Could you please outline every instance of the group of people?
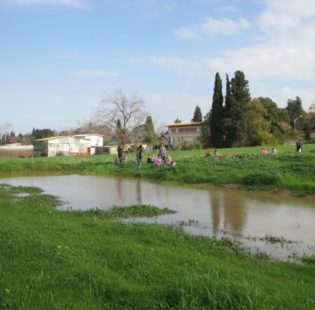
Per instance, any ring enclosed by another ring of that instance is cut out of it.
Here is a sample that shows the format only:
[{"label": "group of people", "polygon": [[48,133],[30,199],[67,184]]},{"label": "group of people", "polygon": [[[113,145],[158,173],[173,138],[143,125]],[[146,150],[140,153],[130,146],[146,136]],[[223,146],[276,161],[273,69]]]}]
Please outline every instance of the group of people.
[{"label": "group of people", "polygon": [[[152,155],[148,155],[147,162],[148,164],[152,164],[157,167],[164,165],[171,167],[175,167],[176,163],[172,159],[170,155],[168,154],[167,149],[163,143],[161,143],[158,150],[158,154],[156,157]],[[122,145],[117,146],[117,156],[115,159],[115,164],[126,162],[128,159],[125,153]],[[138,169],[140,169],[142,162],[142,154],[144,149],[141,143],[136,150],[136,164]],[[270,155],[275,155],[278,153],[276,148],[272,148],[270,153],[268,149],[262,148],[259,154],[265,155],[272,154]],[[304,148],[304,144],[300,138],[296,143],[296,152],[303,152]],[[217,152],[216,149],[211,155],[215,157],[217,156]],[[210,156],[208,151],[205,156]]]},{"label": "group of people", "polygon": [[147,159],[147,163],[152,164],[157,167],[159,167],[163,165],[171,167],[175,167],[176,163],[172,160],[171,156],[168,154],[167,153],[166,148],[164,151],[164,146],[162,146],[161,148],[160,146],[159,152],[157,157],[155,157],[151,155],[149,155]]},{"label": "group of people", "polygon": [[[260,152],[260,154],[264,155],[268,155],[269,154],[269,150],[268,149],[262,148]],[[278,153],[276,148],[272,148],[271,151],[271,153],[272,155],[276,155]]]},{"label": "group of people", "polygon": [[[157,158],[153,156],[148,154],[147,163],[153,164],[157,167],[164,165],[171,167],[175,167],[176,163],[172,161],[172,157],[168,154],[167,149],[163,143],[161,143],[159,147],[158,154]],[[125,154],[123,147],[120,144],[117,148],[117,157],[115,158],[115,162],[116,164],[121,163],[123,163],[128,160]],[[139,170],[142,164],[142,159],[143,147],[141,144],[137,147],[136,152],[136,165]]]},{"label": "group of people", "polygon": [[[296,151],[299,152],[303,152],[304,150],[304,145],[302,139],[299,139],[296,143]],[[262,148],[260,152],[260,154],[265,155],[266,155],[270,154],[268,150],[269,149]],[[276,149],[272,147],[271,152],[272,155],[276,155],[278,153]]]},{"label": "group of people", "polygon": [[164,145],[162,142],[159,147],[158,154],[157,158],[151,155],[148,156],[147,163],[149,163],[153,164],[157,167],[164,165],[171,167],[175,167],[176,163],[173,161],[172,160],[171,156],[168,154],[167,149]]}]

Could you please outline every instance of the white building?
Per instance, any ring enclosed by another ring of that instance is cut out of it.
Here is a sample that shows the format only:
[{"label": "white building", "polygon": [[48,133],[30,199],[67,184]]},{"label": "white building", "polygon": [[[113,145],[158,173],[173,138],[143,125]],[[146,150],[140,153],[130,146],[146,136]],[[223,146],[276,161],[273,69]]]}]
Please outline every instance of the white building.
[{"label": "white building", "polygon": [[75,138],[82,139],[84,139],[90,141],[91,145],[89,154],[94,155],[96,152],[96,148],[101,147],[102,149],[103,145],[103,136],[98,134],[80,134],[72,136]]},{"label": "white building", "polygon": [[84,155],[90,155],[91,142],[88,140],[67,136],[61,136],[57,137],[52,137],[34,140],[33,142],[34,150],[34,156],[46,156],[51,157],[59,155],[69,156]]},{"label": "white building", "polygon": [[168,143],[174,146],[178,145],[185,142],[190,144],[196,142],[200,136],[201,134],[201,130],[203,122],[186,122],[184,123],[176,123],[168,125]]}]

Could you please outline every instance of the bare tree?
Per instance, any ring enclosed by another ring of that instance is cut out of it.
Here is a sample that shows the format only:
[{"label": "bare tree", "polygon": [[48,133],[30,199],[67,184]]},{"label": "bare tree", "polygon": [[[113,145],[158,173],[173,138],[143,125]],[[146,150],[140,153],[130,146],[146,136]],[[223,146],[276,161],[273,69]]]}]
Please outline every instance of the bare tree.
[{"label": "bare tree", "polygon": [[9,133],[9,129],[11,128],[11,124],[7,122],[5,123],[0,125],[0,145],[3,141],[3,143],[7,142],[5,140],[5,135],[8,135]]},{"label": "bare tree", "polygon": [[[113,133],[116,133],[121,143],[124,144],[127,142],[128,136],[133,130],[143,124],[148,114],[144,110],[144,103],[142,99],[136,96],[128,97],[121,91],[116,91],[113,95],[109,95],[101,101],[98,109],[96,113],[96,119],[99,124],[107,125],[112,129]],[[121,124],[118,127],[117,124]]]}]

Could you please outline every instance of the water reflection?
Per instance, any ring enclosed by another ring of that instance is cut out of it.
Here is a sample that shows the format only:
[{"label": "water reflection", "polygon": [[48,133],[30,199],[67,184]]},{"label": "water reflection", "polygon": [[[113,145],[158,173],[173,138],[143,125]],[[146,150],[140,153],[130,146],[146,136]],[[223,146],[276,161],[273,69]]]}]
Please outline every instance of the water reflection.
[{"label": "water reflection", "polygon": [[194,222],[184,227],[188,233],[217,236],[227,235],[232,236],[237,236],[241,238],[252,237],[264,237],[268,235],[282,237],[286,239],[304,243],[303,251],[315,253],[314,249],[306,250],[315,246],[315,225],[315,213],[314,202],[292,197],[285,197],[263,193],[258,193],[219,189],[204,190],[162,185],[143,181],[139,179],[135,180],[116,178],[89,176],[68,175],[66,176],[26,177],[1,179],[0,182],[28,186],[32,185],[43,188],[47,193],[58,196],[67,203],[59,208],[64,209],[84,210],[92,208],[108,209],[114,206],[125,206],[139,204],[149,204],[164,208],[169,208],[176,211],[176,214],[166,215],[151,219],[138,219],[133,221],[144,221],[150,223],[164,223],[169,224]]},{"label": "water reflection", "polygon": [[141,185],[141,181],[138,179],[136,182],[136,188],[137,202],[138,204],[142,204],[142,196]]},{"label": "water reflection", "polygon": [[240,195],[230,195],[229,192],[215,191],[209,195],[210,208],[212,212],[212,231],[213,235],[217,235],[223,231],[232,231],[236,234],[242,234],[243,229],[246,225],[247,216],[246,207],[244,201],[244,197]]}]

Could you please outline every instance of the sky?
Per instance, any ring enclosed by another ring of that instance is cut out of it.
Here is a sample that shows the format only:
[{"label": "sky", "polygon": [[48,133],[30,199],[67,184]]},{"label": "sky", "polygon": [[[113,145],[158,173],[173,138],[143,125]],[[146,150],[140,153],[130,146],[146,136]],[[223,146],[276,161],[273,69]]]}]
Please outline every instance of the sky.
[{"label": "sky", "polygon": [[244,71],[252,98],[269,97],[280,107],[285,107],[288,100],[300,96],[306,113],[311,104],[315,103],[315,0],[0,0],[0,128],[6,125],[16,133],[30,133],[33,128],[41,129],[47,128],[59,131],[77,127],[90,120],[94,115],[102,99],[120,90],[128,96],[138,96],[144,99],[146,111],[152,116],[155,126],[161,128],[177,119],[190,122],[197,104],[204,115],[211,109],[215,73],[219,72],[225,89],[226,73],[231,79],[237,70]]}]

